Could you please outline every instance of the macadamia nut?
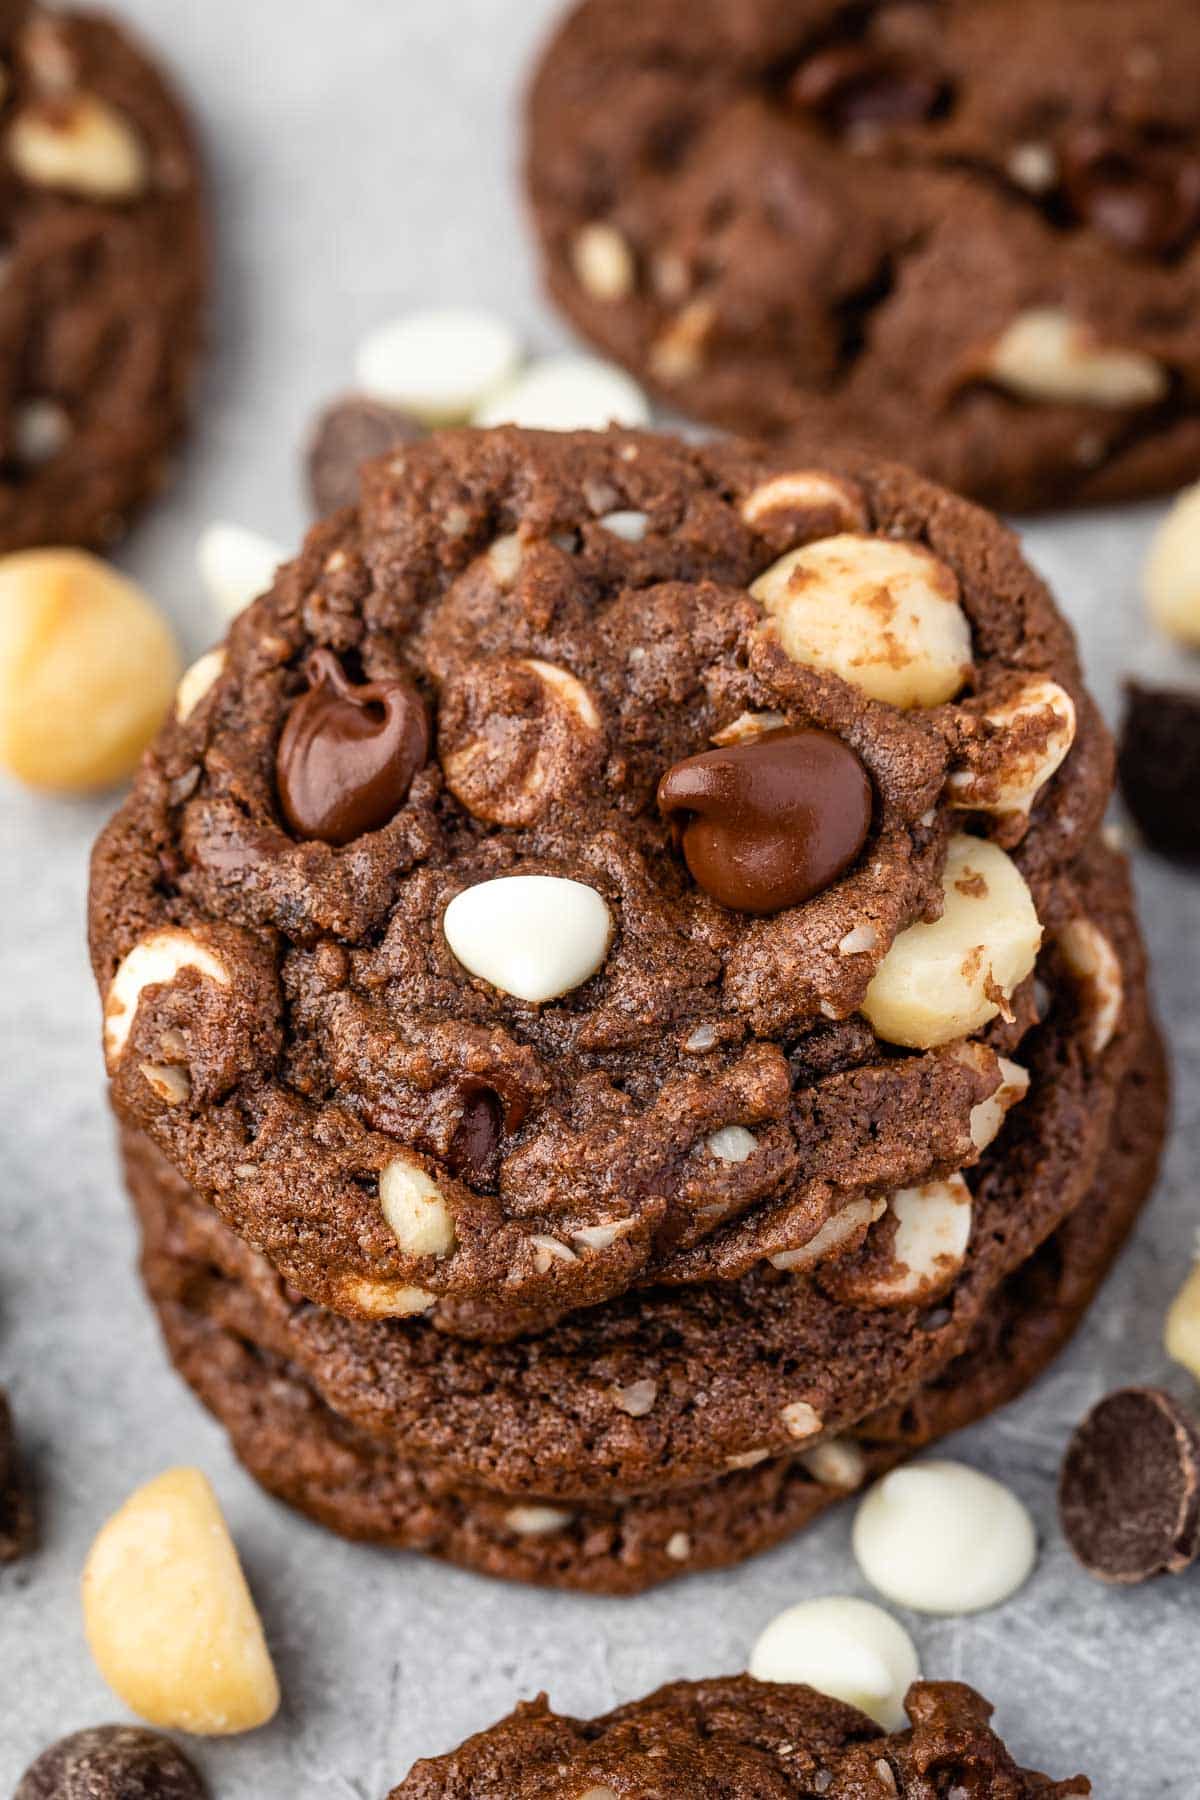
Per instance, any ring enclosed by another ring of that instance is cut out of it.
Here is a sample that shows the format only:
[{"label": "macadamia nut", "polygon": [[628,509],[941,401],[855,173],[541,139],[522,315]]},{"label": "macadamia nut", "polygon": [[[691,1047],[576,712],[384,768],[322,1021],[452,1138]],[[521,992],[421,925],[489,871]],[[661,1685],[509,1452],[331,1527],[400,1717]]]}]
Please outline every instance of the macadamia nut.
[{"label": "macadamia nut", "polygon": [[96,201],[122,202],[137,199],[149,185],[149,164],[143,143],[126,117],[94,95],[80,93],[29,104],[15,116],[8,133],[8,157],[19,175],[35,187],[60,191]]},{"label": "macadamia nut", "polygon": [[214,686],[224,669],[228,655],[222,646],[205,653],[189,666],[180,680],[176,693],[175,712],[177,722],[185,724]]},{"label": "macadamia nut", "polygon": [[859,1505],[853,1528],[853,1550],[864,1575],[885,1597],[897,1604],[932,1614],[963,1614],[995,1606],[1015,1593],[1029,1577],[1037,1558],[1036,1534],[1031,1517],[1019,1499],[1001,1483],[961,1463],[931,1459],[895,1470],[876,1483]]},{"label": "macadamia nut", "polygon": [[1056,682],[1041,677],[981,715],[1004,739],[997,764],[954,770],[947,780],[948,798],[954,807],[1001,815],[1028,814],[1040,790],[1062,764],[1072,746],[1076,732],[1076,708],[1069,694]]},{"label": "macadamia nut", "polygon": [[229,987],[230,977],[224,963],[210,950],[189,933],[174,927],[167,927],[138,942],[127,954],[119,966],[109,987],[104,1009],[104,1046],[107,1065],[111,1074],[120,1059],[132,1028],[141,994],[148,987],[172,984],[184,969],[191,968],[222,986]]},{"label": "macadamia nut", "polygon": [[900,708],[931,707],[954,698],[964,685],[973,664],[970,626],[960,604],[958,581],[948,566],[918,544],[846,533],[810,543],[785,555],[753,583],[750,591],[775,621],[783,650],[796,662],[832,672],[871,697]]},{"label": "macadamia nut", "polygon": [[1200,1381],[1200,1261],[1197,1261],[1169,1309],[1165,1331],[1165,1347],[1168,1355]]},{"label": "macadamia nut", "polygon": [[1122,1014],[1124,985],[1120,960],[1112,943],[1089,919],[1076,918],[1059,932],[1056,941],[1068,969],[1081,985],[1088,1022],[1087,1046],[1093,1055],[1100,1055],[1112,1041]]},{"label": "macadamia nut", "polygon": [[78,550],[41,549],[0,558],[0,768],[35,788],[72,792],[108,786],[128,776],[170,709],[181,666],[172,631],[150,601],[137,587],[96,558]]},{"label": "macadamia nut", "polygon": [[1030,1084],[1030,1076],[1027,1069],[1005,1057],[998,1057],[1001,1082],[992,1095],[972,1108],[970,1119],[970,1133],[975,1150],[982,1151],[998,1136],[1009,1111],[1027,1096]]},{"label": "macadamia nut", "polygon": [[903,1699],[910,1685],[921,1676],[915,1645],[899,1623],[874,1604],[854,1597],[830,1596],[801,1602],[778,1615],[762,1632],[749,1658],[749,1673],[759,1681],[803,1683],[863,1711],[887,1731],[899,1730],[905,1722]]},{"label": "macadamia nut", "polygon": [[741,504],[741,517],[750,526],[760,526],[780,516],[830,511],[836,516],[843,531],[858,532],[865,528],[867,521],[866,509],[861,496],[847,481],[819,470],[800,470],[772,477],[753,490]]},{"label": "macadamia nut", "polygon": [[278,1709],[279,1690],[262,1627],[216,1498],[206,1478],[196,1469],[177,1467],[138,1489],[100,1531],[86,1560],[82,1592],[85,1629],[92,1654],[103,1677],[129,1709],[152,1724],[208,1736],[250,1731],[266,1723]]},{"label": "macadamia nut", "polygon": [[1200,649],[1200,482],[1179,494],[1153,537],[1143,573],[1143,592],[1152,621],[1170,637],[1186,645]]},{"label": "macadamia nut", "polygon": [[888,1206],[884,1197],[860,1196],[848,1202],[821,1226],[817,1232],[802,1246],[773,1254],[768,1259],[775,1268],[791,1272],[798,1272],[812,1267],[825,1258],[843,1252],[857,1239],[861,1241],[870,1225],[882,1216]]},{"label": "macadamia nut", "polygon": [[387,1164],[380,1175],[379,1186],[381,1210],[401,1249],[412,1256],[445,1256],[453,1248],[455,1237],[453,1217],[437,1185],[420,1165],[399,1156]]},{"label": "macadamia nut", "polygon": [[996,844],[960,834],[949,841],[943,875],[944,907],[938,921],[911,926],[896,937],[867,990],[861,1009],[882,1040],[915,1048],[930,1048],[976,1032],[1007,1007],[1015,988],[1033,970],[1043,934],[1027,884],[1013,861]]},{"label": "macadamia nut", "polygon": [[411,1317],[428,1312],[436,1305],[437,1295],[420,1287],[396,1281],[373,1280],[363,1277],[347,1277],[340,1283],[340,1294],[351,1315],[359,1314],[374,1318]]},{"label": "macadamia nut", "polygon": [[991,347],[983,371],[999,385],[1026,400],[1116,408],[1147,406],[1161,400],[1168,390],[1168,377],[1162,366],[1143,352],[1101,345],[1087,326],[1058,307],[1034,308],[1018,314]]},{"label": "macadamia nut", "polygon": [[865,1256],[836,1266],[821,1279],[841,1299],[853,1305],[872,1307],[929,1304],[946,1292],[961,1270],[970,1238],[972,1218],[972,1196],[961,1174],[896,1191],[887,1204],[895,1225],[886,1254],[875,1253],[869,1237]]}]

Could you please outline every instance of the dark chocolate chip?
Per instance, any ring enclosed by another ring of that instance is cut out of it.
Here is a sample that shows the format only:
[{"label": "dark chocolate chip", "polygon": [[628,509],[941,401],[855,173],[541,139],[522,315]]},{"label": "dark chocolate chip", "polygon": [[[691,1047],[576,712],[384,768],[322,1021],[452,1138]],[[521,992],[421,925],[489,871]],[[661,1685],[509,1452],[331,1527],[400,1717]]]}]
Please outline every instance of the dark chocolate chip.
[{"label": "dark chocolate chip", "polygon": [[833,130],[846,131],[865,126],[889,126],[920,123],[936,114],[944,103],[948,87],[940,71],[916,60],[866,45],[846,45],[821,51],[802,64],[789,81],[788,96],[793,105],[817,116]]},{"label": "dark chocolate chip", "polygon": [[280,739],[276,762],[277,786],[285,818],[296,836],[341,846],[388,823],[405,802],[413,777],[429,757],[429,726],[425,705],[411,680],[401,677],[356,686],[348,680],[336,656],[326,648],[311,653],[305,668],[310,690],[293,705]]},{"label": "dark chocolate chip", "polygon": [[322,517],[358,501],[360,472],[362,464],[426,435],[420,423],[397,407],[363,395],[351,394],[335,400],[320,414],[313,429],[307,454],[307,469],[310,494],[316,514]]},{"label": "dark chocolate chip", "polygon": [[452,1168],[467,1180],[479,1182],[492,1173],[503,1130],[503,1110],[499,1095],[480,1083],[464,1088],[462,1112],[452,1140],[448,1159]]},{"label": "dark chocolate chip", "polygon": [[1172,147],[1150,144],[1115,126],[1097,124],[1079,127],[1060,146],[1061,188],[1075,216],[1125,250],[1144,255],[1166,255],[1180,249],[1200,228],[1200,159]]},{"label": "dark chocolate chip", "polygon": [[729,909],[767,915],[800,904],[831,885],[856,859],[868,835],[872,811],[872,784],[860,759],[839,737],[819,730],[780,730],[751,741],[695,755],[675,765],[659,782],[658,805],[677,829],[684,860],[698,885]]},{"label": "dark chocolate chip", "polygon": [[0,1389],[0,1564],[17,1560],[32,1547],[34,1534],[32,1508],[28,1491],[21,1476],[10,1407],[4,1391]]},{"label": "dark chocolate chip", "polygon": [[107,1725],[81,1731],[64,1738],[43,1752],[20,1780],[13,1800],[205,1800],[206,1789],[194,1768],[169,1740],[143,1728],[120,1725]]},{"label": "dark chocolate chip", "polygon": [[1200,693],[1155,688],[1131,681],[1126,687],[1126,706],[1119,738],[1118,779],[1124,801],[1149,846],[1168,856],[1200,862]]},{"label": "dark chocolate chip", "polygon": [[1103,1581],[1134,1584],[1163,1572],[1180,1573],[1200,1555],[1200,1429],[1168,1393],[1152,1388],[1128,1388],[1107,1396],[1085,1418],[1072,1436],[1062,1467],[1059,1486],[1059,1512],[1064,1535],[1083,1567]]}]

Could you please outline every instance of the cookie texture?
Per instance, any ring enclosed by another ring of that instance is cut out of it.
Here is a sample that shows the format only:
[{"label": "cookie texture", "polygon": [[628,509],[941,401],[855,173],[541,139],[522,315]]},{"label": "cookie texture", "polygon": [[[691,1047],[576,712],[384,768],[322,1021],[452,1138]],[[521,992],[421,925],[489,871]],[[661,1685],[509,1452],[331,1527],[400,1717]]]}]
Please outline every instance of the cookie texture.
[{"label": "cookie texture", "polygon": [[209,259],[206,209],[198,152],[186,114],[164,76],[124,27],[102,15],[14,4],[6,9],[0,57],[5,99],[0,124],[5,261],[0,310],[0,553],[50,543],[106,548],[168,475],[170,453],[183,427],[200,341]]},{"label": "cookie texture", "polygon": [[[795,1259],[865,1232],[881,1196],[969,1172],[1004,1113],[1002,1059],[1019,1063],[1038,1016],[1033,964],[1090,905],[1081,857],[1098,824],[1111,778],[1111,746],[1084,690],[1070,633],[1002,527],[912,475],[853,453],[695,446],[638,433],[556,434],[507,431],[443,433],[365,468],[360,505],[319,525],[268,595],[245,613],[156,744],[94,855],[90,929],[115,1106],[241,1235],[308,1298],[350,1318],[416,1317],[462,1338],[508,1340],[645,1285],[695,1288],[742,1278],[772,1256]],[[1082,1063],[1058,1085],[1064,1144],[1094,1143]],[[1080,1038],[1067,1059],[1123,1055],[1119,993],[1092,1049]],[[840,820],[848,780],[871,801],[852,840]],[[944,979],[922,975],[923,925],[934,931]],[[786,759],[804,755],[806,805],[794,806]],[[779,889],[778,868],[804,865],[807,898]],[[1112,943],[1105,968],[1119,991],[1123,949]]]},{"label": "cookie texture", "polygon": [[890,1736],[856,1709],[801,1685],[764,1683],[743,1676],[700,1682],[677,1682],[593,1721],[556,1716],[543,1695],[447,1755],[418,1763],[388,1800],[479,1800],[498,1793],[524,1800],[556,1793],[600,1796],[645,1791],[676,1800],[704,1793],[746,1800],[830,1793],[849,1797],[892,1794],[914,1800],[970,1782],[973,1792],[1009,1800],[1063,1800],[1092,1792],[1084,1777],[1058,1783],[1020,1769],[989,1725],[992,1709],[973,1689],[957,1683],[916,1682],[905,1697],[910,1728]]},{"label": "cookie texture", "polygon": [[1200,33],[1171,0],[947,0],[873,0],[850,9],[831,0],[582,0],[552,37],[533,78],[528,103],[527,183],[550,294],[577,327],[670,404],[735,429],[787,434],[799,427],[870,444],[992,504],[1023,509],[1118,499],[1178,487],[1200,469],[1200,339],[1195,322],[1200,263]]}]

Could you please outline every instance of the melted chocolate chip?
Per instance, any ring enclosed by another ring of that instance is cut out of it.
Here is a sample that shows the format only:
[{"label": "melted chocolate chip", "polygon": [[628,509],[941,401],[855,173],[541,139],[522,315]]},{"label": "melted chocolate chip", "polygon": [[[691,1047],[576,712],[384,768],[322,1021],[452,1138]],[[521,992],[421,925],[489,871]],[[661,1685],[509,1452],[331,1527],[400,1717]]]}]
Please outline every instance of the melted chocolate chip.
[{"label": "melted chocolate chip", "polygon": [[864,45],[848,45],[821,51],[802,64],[789,81],[788,96],[793,105],[820,118],[831,130],[846,131],[865,126],[888,126],[919,123],[934,115],[944,102],[948,86],[938,70],[904,57]]},{"label": "melted chocolate chip", "polygon": [[684,860],[697,884],[725,906],[738,911],[767,915],[800,904],[832,884],[857,857],[870,830],[873,788],[861,760],[840,738],[819,730],[781,730],[752,741],[696,755],[675,765],[659,782],[658,805],[677,829]]},{"label": "melted chocolate chip", "polygon": [[480,1181],[492,1174],[503,1127],[503,1108],[499,1096],[491,1089],[481,1084],[474,1084],[464,1089],[462,1113],[451,1143],[448,1160],[455,1171],[469,1181]]},{"label": "melted chocolate chip", "polygon": [[1142,142],[1135,134],[1105,125],[1088,125],[1070,134],[1060,150],[1062,191],[1075,216],[1130,253],[1166,256],[1181,248],[1200,229],[1200,159],[1172,147]]},{"label": "melted chocolate chip", "polygon": [[1166,1392],[1150,1388],[1129,1388],[1109,1395],[1086,1416],[1072,1437],[1062,1467],[1059,1490],[1060,1519],[1069,1545],[1088,1572],[1106,1581],[1125,1584],[1138,1582],[1163,1572],[1181,1573],[1200,1555],[1200,1428]]},{"label": "melted chocolate chip", "polygon": [[425,706],[413,683],[402,677],[361,685],[352,685],[330,649],[312,651],[305,668],[310,690],[294,704],[281,736],[276,759],[277,786],[284,815],[296,836],[340,846],[387,824],[405,802],[413,777],[429,757],[429,727]]}]

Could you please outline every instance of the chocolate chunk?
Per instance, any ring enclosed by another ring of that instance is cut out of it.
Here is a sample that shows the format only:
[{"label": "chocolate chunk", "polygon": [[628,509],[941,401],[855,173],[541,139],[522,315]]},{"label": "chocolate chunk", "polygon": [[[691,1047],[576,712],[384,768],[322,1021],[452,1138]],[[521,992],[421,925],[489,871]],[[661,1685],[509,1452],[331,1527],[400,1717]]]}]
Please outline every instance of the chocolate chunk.
[{"label": "chocolate chunk", "polygon": [[1060,150],[1063,193],[1076,216],[1127,251],[1150,255],[1166,255],[1181,248],[1200,227],[1200,159],[1140,141],[1134,134],[1111,126],[1089,124],[1068,135]]},{"label": "chocolate chunk", "polygon": [[860,759],[842,740],[825,731],[773,731],[756,740],[695,755],[675,765],[661,780],[657,799],[662,812],[676,823],[685,860],[698,885],[728,908],[760,915],[801,904],[833,883],[857,857],[869,832],[872,809],[872,785]]},{"label": "chocolate chunk", "polygon": [[863,126],[888,126],[920,122],[934,115],[943,99],[947,85],[937,69],[866,45],[848,45],[820,52],[804,63],[791,79],[787,93],[794,106],[819,115],[831,128],[844,131]]},{"label": "chocolate chunk", "polygon": [[4,1391],[0,1389],[0,1564],[16,1560],[31,1547],[33,1539],[33,1520],[31,1503],[19,1469],[10,1407]]},{"label": "chocolate chunk", "polygon": [[307,470],[310,495],[316,514],[321,517],[357,502],[359,490],[359,474],[362,464],[424,435],[421,424],[401,409],[364,395],[349,394],[334,401],[322,411],[315,424],[307,453]]},{"label": "chocolate chunk", "polygon": [[43,1752],[20,1780],[13,1800],[205,1800],[205,1789],[195,1769],[169,1740],[143,1728],[119,1725],[108,1725],[80,1731],[64,1738]]},{"label": "chocolate chunk", "polygon": [[341,846],[386,824],[403,804],[414,776],[428,758],[429,730],[425,706],[413,684],[403,677],[356,686],[348,680],[334,653],[320,648],[310,655],[305,669],[311,688],[291,709],[277,751],[277,786],[285,817],[297,836]]},{"label": "chocolate chunk", "polygon": [[1183,859],[1200,859],[1200,694],[1150,687],[1130,681],[1126,689],[1126,707],[1119,740],[1118,780],[1125,803],[1149,845],[1163,854]]},{"label": "chocolate chunk", "polygon": [[1091,1574],[1113,1583],[1136,1583],[1163,1572],[1180,1573],[1200,1554],[1200,1429],[1166,1392],[1149,1388],[1130,1388],[1108,1395],[1086,1417],[1071,1438],[1060,1474],[1059,1507],[1063,1532],[1078,1559]]},{"label": "chocolate chunk", "polygon": [[491,1173],[502,1133],[503,1111],[500,1099],[492,1090],[481,1084],[475,1084],[464,1091],[462,1114],[453,1136],[448,1159],[452,1167],[470,1181],[478,1182]]}]

